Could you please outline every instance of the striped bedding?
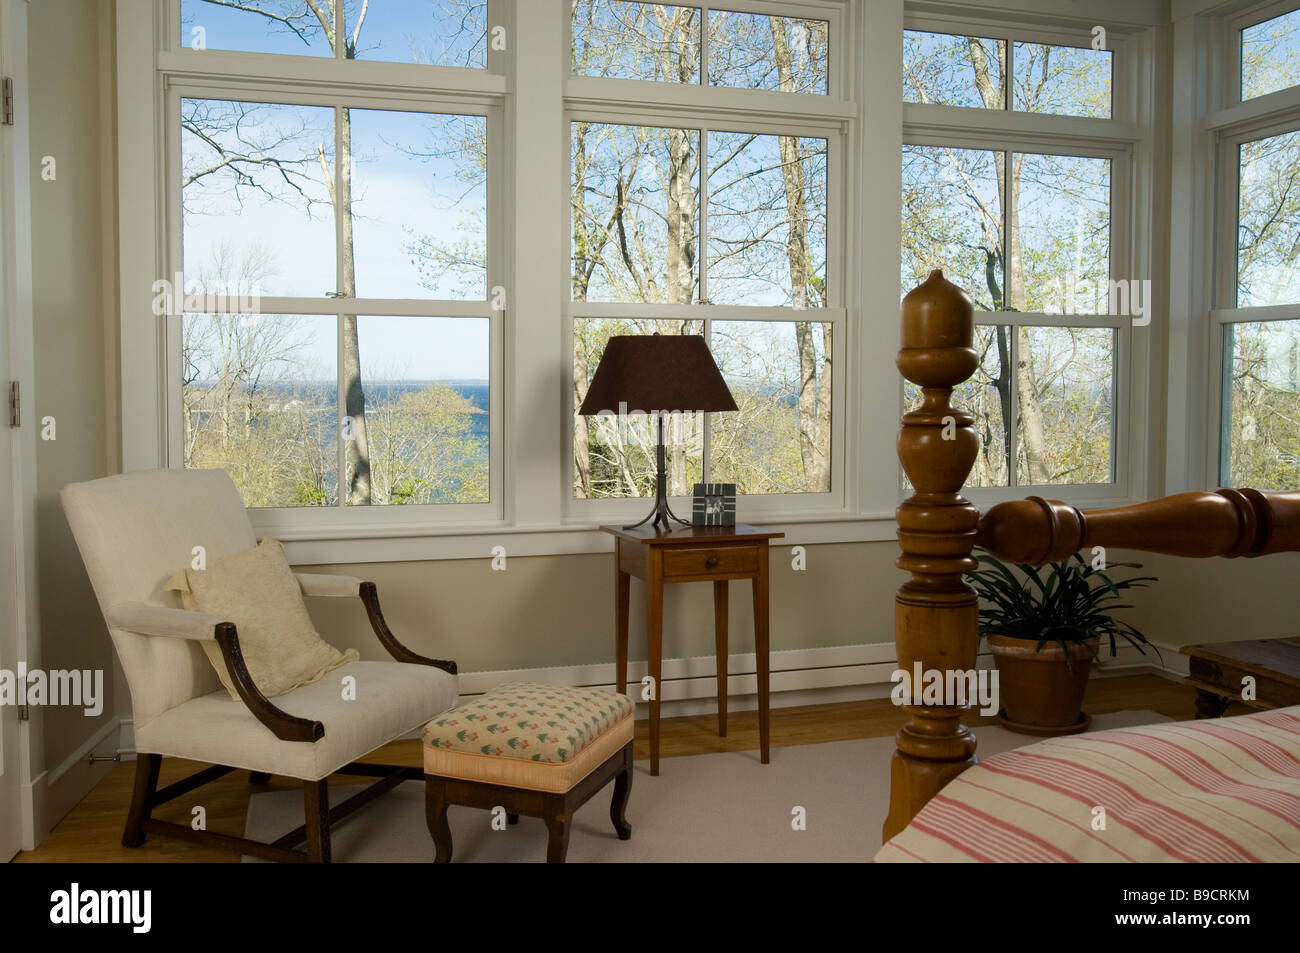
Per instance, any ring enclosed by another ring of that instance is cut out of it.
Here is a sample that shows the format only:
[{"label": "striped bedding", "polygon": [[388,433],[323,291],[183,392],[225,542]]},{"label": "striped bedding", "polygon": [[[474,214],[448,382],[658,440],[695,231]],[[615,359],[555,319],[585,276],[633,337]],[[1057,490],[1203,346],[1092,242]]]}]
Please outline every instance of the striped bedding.
[{"label": "striped bedding", "polygon": [[877,862],[1300,862],[1300,710],[1299,706],[1229,718],[1168,723],[1046,740],[989,758],[959,775],[875,856]]}]

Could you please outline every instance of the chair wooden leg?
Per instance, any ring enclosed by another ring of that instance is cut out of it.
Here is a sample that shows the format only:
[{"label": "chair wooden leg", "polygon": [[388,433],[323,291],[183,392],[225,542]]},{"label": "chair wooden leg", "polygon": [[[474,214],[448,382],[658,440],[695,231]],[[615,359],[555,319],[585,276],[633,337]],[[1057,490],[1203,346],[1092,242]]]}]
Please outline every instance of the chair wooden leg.
[{"label": "chair wooden leg", "polygon": [[569,842],[570,824],[571,816],[562,808],[548,814],[545,820],[549,832],[547,854],[547,863],[565,863]]},{"label": "chair wooden leg", "polygon": [[433,779],[426,779],[426,822],[436,848],[435,863],[450,863],[453,852],[453,842],[447,819],[448,804],[445,793],[445,782]]},{"label": "chair wooden leg", "polygon": [[329,819],[329,803],[327,778],[316,781],[304,781],[306,831],[308,860],[314,863],[330,863],[332,859]]},{"label": "chair wooden leg", "polygon": [[261,786],[269,783],[271,775],[268,773],[254,771],[249,773],[249,783],[254,785]]},{"label": "chair wooden leg", "polygon": [[161,762],[161,754],[138,754],[134,790],[122,839],[123,847],[136,848],[143,844],[146,835],[142,829],[144,822],[150,818],[153,798],[156,792]]},{"label": "chair wooden leg", "polygon": [[627,840],[631,837],[632,829],[625,816],[626,809],[630,796],[633,769],[632,748],[630,743],[624,750],[624,763],[623,770],[616,777],[610,808],[610,818],[620,840]]}]

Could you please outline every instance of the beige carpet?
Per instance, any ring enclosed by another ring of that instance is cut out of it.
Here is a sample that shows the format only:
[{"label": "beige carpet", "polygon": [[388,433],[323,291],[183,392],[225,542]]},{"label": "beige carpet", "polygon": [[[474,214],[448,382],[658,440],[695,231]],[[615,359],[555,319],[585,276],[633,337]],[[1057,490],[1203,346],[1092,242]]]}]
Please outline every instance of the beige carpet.
[{"label": "beige carpet", "polygon": [[[607,817],[612,785],[596,795],[575,815],[568,854],[569,862],[860,862],[870,860],[881,846],[880,829],[887,812],[892,736],[794,747],[773,747],[769,766],[760,765],[756,751],[662,758],[660,777],[649,776],[648,761],[637,761],[627,816],[634,832],[629,842],[618,841]],[[335,827],[332,842],[335,862],[432,862],[434,849],[425,824],[422,782],[407,782]],[[490,862],[544,861],[547,829],[539,819],[525,817],[504,831],[492,830],[488,811],[452,806],[448,815],[453,836],[455,861]],[[274,791],[251,796],[245,834],[267,842],[303,823],[302,796],[295,791]],[[997,727],[977,728],[980,755],[988,756],[1038,740]],[[1151,711],[1128,711],[1096,716],[1093,731],[1171,720]],[[790,827],[795,806],[806,809],[807,830],[797,832]],[[351,785],[331,785],[331,798],[336,804],[349,794]]]}]

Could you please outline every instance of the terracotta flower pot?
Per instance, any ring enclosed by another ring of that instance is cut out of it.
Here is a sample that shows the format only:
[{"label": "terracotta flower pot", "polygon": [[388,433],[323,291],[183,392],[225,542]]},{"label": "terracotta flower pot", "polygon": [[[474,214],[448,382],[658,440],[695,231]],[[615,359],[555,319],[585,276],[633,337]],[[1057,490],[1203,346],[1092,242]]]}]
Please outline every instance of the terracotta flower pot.
[{"label": "terracotta flower pot", "polygon": [[1098,640],[1092,638],[1087,644],[1070,643],[1073,672],[1067,664],[1065,652],[1058,643],[1049,643],[1037,652],[1037,641],[996,635],[986,637],[999,674],[999,691],[1002,708],[998,719],[1008,728],[1026,733],[1043,734],[1065,734],[1085,730],[1092,719],[1082,713],[1081,705]]}]

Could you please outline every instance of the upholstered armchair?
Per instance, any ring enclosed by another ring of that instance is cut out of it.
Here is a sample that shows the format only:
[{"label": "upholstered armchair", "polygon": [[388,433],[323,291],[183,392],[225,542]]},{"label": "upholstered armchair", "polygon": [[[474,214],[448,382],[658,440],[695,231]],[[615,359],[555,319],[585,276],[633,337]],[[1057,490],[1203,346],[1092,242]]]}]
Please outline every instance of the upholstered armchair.
[{"label": "upholstered armchair", "polygon": [[[401,644],[384,622],[374,584],[353,577],[294,573],[304,597],[362,599],[377,640],[395,661],[349,661],[318,680],[269,699],[260,692],[245,666],[236,625],[222,618],[181,608],[178,596],[163,585],[176,570],[190,565],[196,546],[203,546],[207,561],[248,550],[258,543],[231,477],[223,470],[160,470],[129,473],[65,487],[61,499],[131,692],[137,765],[135,787],[122,844],[138,847],[149,833],[199,842],[273,860],[330,861],[330,825],[408,778],[420,778],[422,769],[363,763],[359,759],[457,704],[456,663],[421,657]],[[265,784],[271,774],[303,781],[306,824],[269,844],[154,819],[152,809],[236,769],[248,770],[253,784]],[[335,773],[379,778],[358,794],[330,809],[326,778]],[[158,790],[159,766],[164,755],[212,764],[210,768]],[[215,640],[239,701],[220,683],[200,643]],[[345,675],[355,678],[356,698],[350,701],[339,687]]]}]

